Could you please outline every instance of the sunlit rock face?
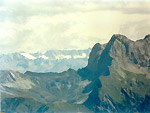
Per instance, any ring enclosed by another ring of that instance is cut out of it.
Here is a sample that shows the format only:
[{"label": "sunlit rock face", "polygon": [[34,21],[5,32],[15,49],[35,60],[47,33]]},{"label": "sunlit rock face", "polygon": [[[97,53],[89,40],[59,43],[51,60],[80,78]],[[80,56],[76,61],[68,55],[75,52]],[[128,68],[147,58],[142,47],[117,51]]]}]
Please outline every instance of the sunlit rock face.
[{"label": "sunlit rock face", "polygon": [[92,82],[85,88],[84,92],[92,91],[92,92],[89,96],[89,97],[84,103],[84,105],[91,109],[92,109],[96,112],[102,111],[104,112],[108,111],[107,112],[111,111],[115,112],[119,111],[124,112],[146,111],[150,109],[148,109],[149,104],[144,104],[145,105],[143,109],[140,107],[145,103],[145,99],[149,99],[150,81],[150,73],[149,69],[150,61],[149,63],[150,55],[150,44],[149,35],[145,36],[145,38],[140,40],[135,41],[135,42],[129,39],[125,36],[118,34],[114,34],[110,40],[107,44],[103,45],[97,43],[92,49],[89,59],[88,66],[82,69],[78,70],[78,74],[84,79],[88,79]]}]

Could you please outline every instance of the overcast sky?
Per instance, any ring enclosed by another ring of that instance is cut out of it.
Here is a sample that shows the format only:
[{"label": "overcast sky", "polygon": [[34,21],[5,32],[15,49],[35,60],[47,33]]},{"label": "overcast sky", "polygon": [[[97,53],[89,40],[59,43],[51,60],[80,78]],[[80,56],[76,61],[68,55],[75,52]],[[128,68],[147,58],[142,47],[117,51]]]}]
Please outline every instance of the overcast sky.
[{"label": "overcast sky", "polygon": [[98,42],[102,44],[108,42],[113,34],[119,33],[125,35],[129,38],[133,40],[141,39],[145,37],[145,35],[150,34],[150,0],[0,0],[0,53],[9,53],[22,51],[29,52],[36,52],[38,51],[43,52],[50,49],[85,49],[91,47]]}]

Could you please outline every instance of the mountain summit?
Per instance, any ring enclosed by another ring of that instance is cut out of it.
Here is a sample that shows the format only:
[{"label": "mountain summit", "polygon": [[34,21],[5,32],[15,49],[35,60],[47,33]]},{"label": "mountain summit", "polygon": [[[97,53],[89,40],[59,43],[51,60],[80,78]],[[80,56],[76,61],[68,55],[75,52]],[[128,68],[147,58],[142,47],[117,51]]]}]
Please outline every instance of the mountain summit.
[{"label": "mountain summit", "polygon": [[146,35],[144,39],[146,40],[150,40],[150,34]]},{"label": "mountain summit", "polygon": [[70,69],[61,73],[48,72],[48,73],[38,73],[28,71],[23,74],[13,71],[1,71],[0,74],[1,80],[2,80],[0,88],[2,96],[2,112],[70,112],[93,112],[97,113],[102,112],[150,112],[150,35],[146,35],[144,39],[142,39],[135,41],[130,40],[126,36],[118,34],[114,34],[111,38],[109,42],[105,44],[96,43],[92,49],[90,53],[87,66],[81,69],[76,70]]}]

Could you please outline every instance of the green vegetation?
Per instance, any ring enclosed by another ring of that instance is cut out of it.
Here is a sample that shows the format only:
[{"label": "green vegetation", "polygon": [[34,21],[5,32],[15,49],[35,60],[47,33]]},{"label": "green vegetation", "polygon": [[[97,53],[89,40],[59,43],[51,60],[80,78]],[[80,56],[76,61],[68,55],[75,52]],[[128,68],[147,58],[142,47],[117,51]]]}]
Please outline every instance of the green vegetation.
[{"label": "green vegetation", "polygon": [[120,74],[115,70],[111,68],[110,67],[111,72],[110,76],[100,76],[101,84],[102,82],[102,87],[99,91],[99,96],[101,100],[102,101],[106,100],[103,98],[108,97],[110,97],[116,104],[120,104],[127,107],[127,100],[129,105],[134,106],[141,104],[145,97],[145,95],[150,94],[150,79],[147,79],[145,74],[138,74],[134,73],[121,69],[122,73],[123,74]]}]

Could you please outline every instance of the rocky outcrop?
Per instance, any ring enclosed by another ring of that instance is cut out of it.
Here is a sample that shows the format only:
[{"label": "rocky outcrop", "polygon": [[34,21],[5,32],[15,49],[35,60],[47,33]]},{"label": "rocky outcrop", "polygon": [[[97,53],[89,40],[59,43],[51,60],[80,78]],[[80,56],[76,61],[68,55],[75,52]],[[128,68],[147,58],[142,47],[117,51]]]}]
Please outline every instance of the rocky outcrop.
[{"label": "rocky outcrop", "polygon": [[[86,94],[87,92],[91,91],[91,93],[85,103],[83,104],[96,112],[104,111],[103,112],[107,111],[107,112],[111,111],[115,112],[119,111],[128,112],[135,112],[140,110],[139,106],[146,101],[144,101],[145,96],[150,94],[146,91],[150,90],[150,84],[146,81],[145,80],[149,75],[149,71],[150,46],[149,35],[148,35],[143,39],[136,41],[135,42],[129,39],[125,36],[118,34],[114,34],[110,40],[105,46],[101,46],[103,45],[97,43],[93,48],[90,54],[88,66],[82,69],[78,70],[78,74],[84,79],[87,79],[91,81],[91,82],[85,89]],[[140,77],[142,78],[136,77],[139,82],[135,83],[137,85],[132,86],[134,80],[133,79],[131,83],[128,81],[131,81],[129,77],[138,76],[138,75],[143,77]],[[139,94],[140,91],[134,90],[132,89],[133,87],[142,90],[142,87],[146,90]],[[120,83],[121,86],[116,86],[116,82]],[[121,85],[120,81],[124,82],[125,83]],[[119,99],[115,98],[118,94]],[[110,86],[111,82],[114,83]],[[113,91],[111,93],[111,90],[115,90]],[[129,95],[127,93],[132,93]],[[148,86],[148,88],[144,87]],[[148,81],[150,81],[149,78]],[[127,89],[129,88],[130,90]],[[145,105],[148,106],[150,105]]]}]

